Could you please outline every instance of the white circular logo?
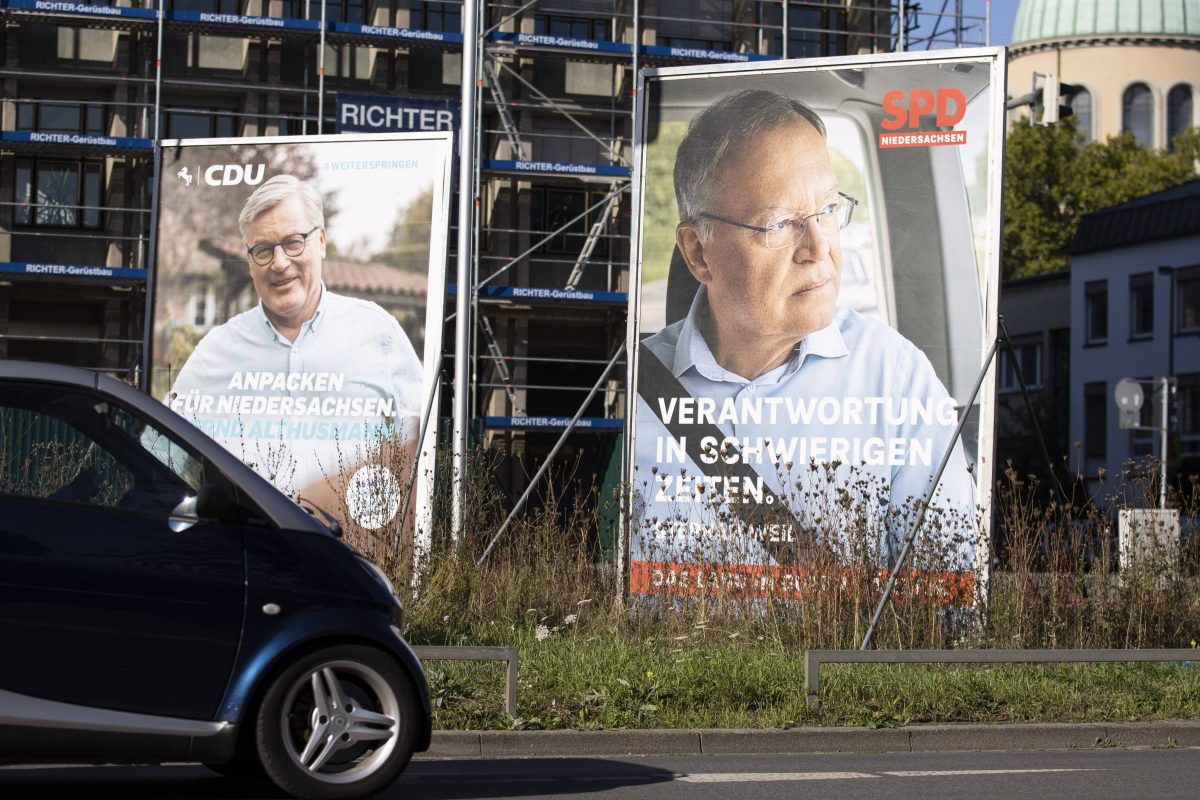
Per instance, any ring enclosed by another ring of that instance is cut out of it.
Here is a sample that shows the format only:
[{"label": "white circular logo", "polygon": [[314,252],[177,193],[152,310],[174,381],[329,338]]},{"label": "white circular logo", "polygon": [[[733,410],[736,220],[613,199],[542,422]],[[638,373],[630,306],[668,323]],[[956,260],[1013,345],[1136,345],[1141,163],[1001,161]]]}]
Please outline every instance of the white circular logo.
[{"label": "white circular logo", "polygon": [[352,477],[346,490],[346,503],[351,516],[362,527],[373,530],[381,527],[391,521],[398,512],[401,499],[401,490],[400,485],[393,473],[385,467],[372,465],[359,469]]}]

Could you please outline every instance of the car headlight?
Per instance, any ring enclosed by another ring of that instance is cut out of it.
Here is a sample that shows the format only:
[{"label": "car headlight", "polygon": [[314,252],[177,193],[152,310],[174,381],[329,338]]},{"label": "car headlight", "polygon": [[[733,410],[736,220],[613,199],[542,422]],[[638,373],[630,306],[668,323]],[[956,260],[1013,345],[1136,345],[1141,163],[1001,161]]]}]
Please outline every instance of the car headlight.
[{"label": "car headlight", "polygon": [[397,597],[394,585],[384,571],[371,561],[359,555],[358,560],[364,567],[393,597]]}]

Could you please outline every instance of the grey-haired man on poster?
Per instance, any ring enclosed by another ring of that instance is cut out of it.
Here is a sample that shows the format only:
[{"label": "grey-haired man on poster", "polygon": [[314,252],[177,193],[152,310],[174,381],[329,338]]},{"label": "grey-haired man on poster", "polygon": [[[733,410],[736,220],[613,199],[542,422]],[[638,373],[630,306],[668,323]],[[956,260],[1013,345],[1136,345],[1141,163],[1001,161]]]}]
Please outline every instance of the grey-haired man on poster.
[{"label": "grey-haired man on poster", "polygon": [[[837,305],[842,265],[841,231],[858,203],[838,186],[821,118],[802,102],[764,90],[743,90],[719,99],[694,118],[678,152],[673,176],[680,215],[675,239],[688,271],[700,285],[686,317],[647,338],[639,356],[634,488],[642,501],[631,560],[701,560],[771,563],[775,554],[758,532],[747,535],[719,509],[766,503],[784,506],[800,529],[831,525],[830,486],[876,531],[891,531],[882,544],[886,556],[904,531],[952,437],[957,420],[955,405],[926,356],[894,328]],[[956,520],[951,562],[970,569],[974,544],[975,486],[959,442],[931,505]]]},{"label": "grey-haired man on poster", "polygon": [[375,303],[333,293],[323,285],[322,268],[327,249],[322,197],[312,185],[287,174],[266,181],[249,196],[237,220],[245,245],[249,274],[260,303],[208,332],[185,363],[171,391],[170,404],[284,490],[339,509],[342,489],[373,446],[395,436],[405,437],[412,458],[424,394],[421,363],[397,320]]}]

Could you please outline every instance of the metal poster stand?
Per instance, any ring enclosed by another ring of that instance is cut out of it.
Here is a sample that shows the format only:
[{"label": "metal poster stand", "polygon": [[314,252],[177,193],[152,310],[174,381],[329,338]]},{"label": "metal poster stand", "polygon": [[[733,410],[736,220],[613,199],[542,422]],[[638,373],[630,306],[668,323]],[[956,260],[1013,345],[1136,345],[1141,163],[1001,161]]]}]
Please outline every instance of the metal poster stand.
[{"label": "metal poster stand", "polygon": [[971,409],[974,405],[987,373],[1001,344],[1007,347],[1026,407],[1030,414],[1037,437],[1051,475],[1064,499],[1066,493],[1056,474],[1025,383],[1017,365],[1016,354],[1001,315],[998,321],[999,334],[992,344],[982,365],[969,399],[964,405],[953,435],[945,450],[937,470],[929,483],[923,502],[918,507],[918,512],[905,538],[904,543],[859,649],[863,651],[869,649],[877,625],[888,602],[917,535],[924,521],[924,517],[953,451],[959,441]]}]

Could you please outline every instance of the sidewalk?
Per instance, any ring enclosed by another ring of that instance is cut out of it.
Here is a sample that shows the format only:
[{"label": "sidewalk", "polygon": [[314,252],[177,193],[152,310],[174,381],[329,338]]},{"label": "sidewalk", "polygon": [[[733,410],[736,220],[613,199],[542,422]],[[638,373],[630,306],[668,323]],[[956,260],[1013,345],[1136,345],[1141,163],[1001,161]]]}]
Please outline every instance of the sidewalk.
[{"label": "sidewalk", "polygon": [[732,730],[476,731],[434,731],[431,749],[418,759],[499,757],[739,754],[871,753],[935,751],[1006,751],[1112,747],[1200,747],[1200,720],[1134,723],[1038,723],[921,725],[886,729],[805,727],[792,729]]}]

